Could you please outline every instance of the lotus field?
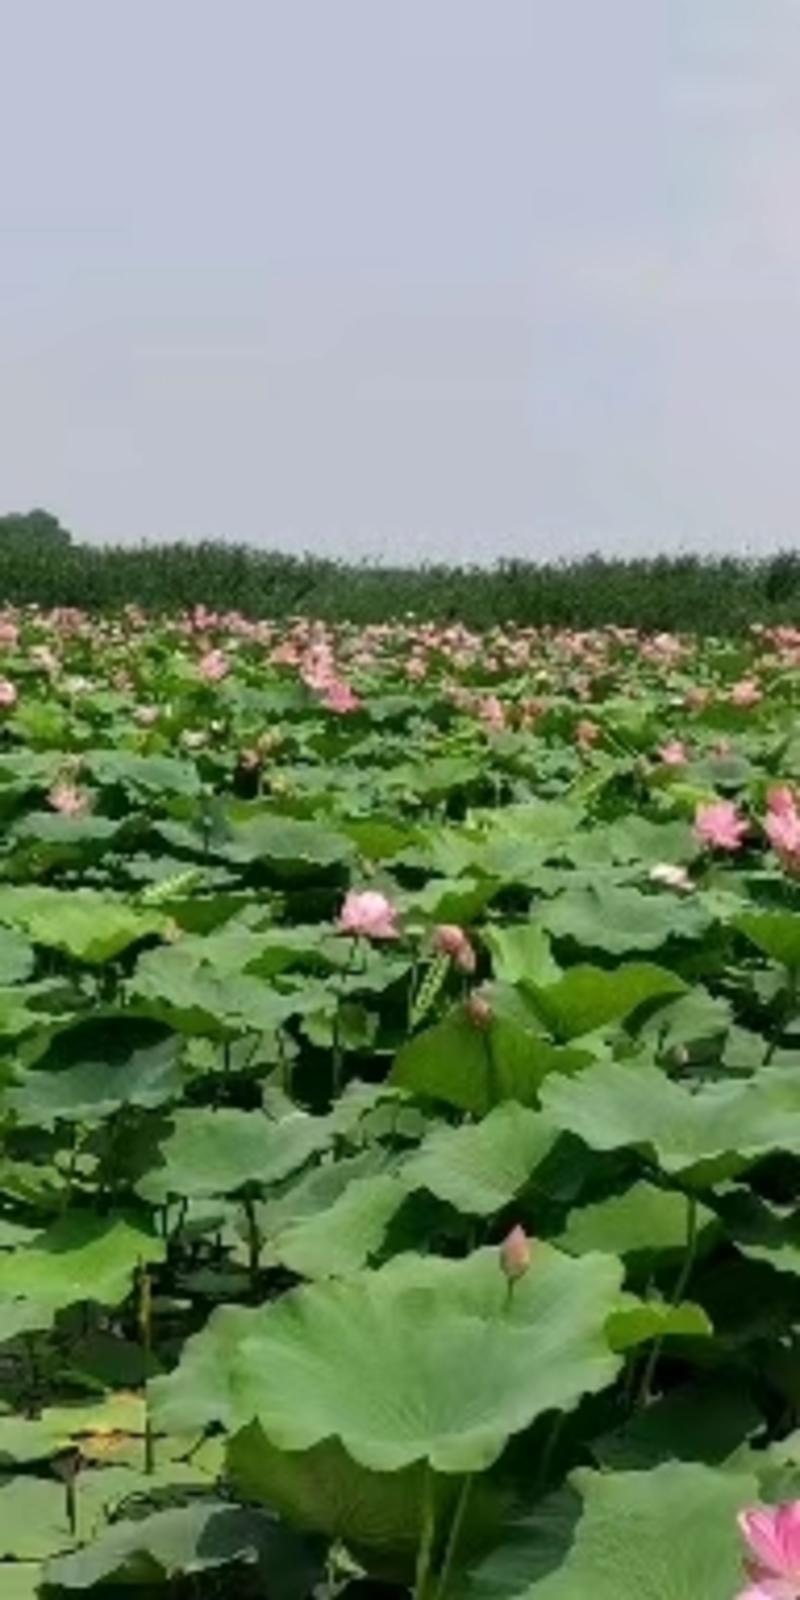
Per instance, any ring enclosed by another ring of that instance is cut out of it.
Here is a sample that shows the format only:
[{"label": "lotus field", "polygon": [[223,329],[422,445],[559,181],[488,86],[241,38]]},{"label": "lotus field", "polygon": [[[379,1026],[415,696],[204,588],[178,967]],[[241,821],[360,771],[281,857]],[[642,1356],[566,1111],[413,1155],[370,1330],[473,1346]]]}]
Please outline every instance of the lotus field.
[{"label": "lotus field", "polygon": [[615,629],[580,633],[415,624],[330,628],[302,618],[279,626],[199,611],[173,619],[27,610],[0,614],[0,1094],[0,1600],[81,1595],[298,1600],[412,1593],[429,1600],[795,1600],[800,1579],[800,631],[756,628],[739,643]]}]

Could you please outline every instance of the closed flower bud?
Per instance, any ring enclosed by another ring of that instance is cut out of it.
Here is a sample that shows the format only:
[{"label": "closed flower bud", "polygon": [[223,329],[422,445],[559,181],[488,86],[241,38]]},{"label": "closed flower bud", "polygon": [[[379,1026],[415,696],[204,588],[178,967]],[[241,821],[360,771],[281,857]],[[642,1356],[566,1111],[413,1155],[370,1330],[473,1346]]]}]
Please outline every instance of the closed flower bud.
[{"label": "closed flower bud", "polygon": [[531,1263],[531,1243],[522,1225],[516,1225],[505,1238],[500,1248],[500,1257],[502,1269],[509,1283],[514,1283],[528,1271]]},{"label": "closed flower bud", "polygon": [[467,1015],[474,1026],[480,1029],[488,1029],[492,1021],[493,1011],[491,1004],[484,996],[477,992],[468,997],[465,1008]]}]

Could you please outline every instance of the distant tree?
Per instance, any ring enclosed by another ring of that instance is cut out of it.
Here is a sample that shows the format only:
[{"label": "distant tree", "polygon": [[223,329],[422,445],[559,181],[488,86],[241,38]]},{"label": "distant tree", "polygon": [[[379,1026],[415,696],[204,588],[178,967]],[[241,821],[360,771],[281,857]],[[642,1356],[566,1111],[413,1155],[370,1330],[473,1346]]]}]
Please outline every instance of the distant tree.
[{"label": "distant tree", "polygon": [[25,513],[9,513],[0,517],[0,549],[11,544],[21,547],[39,546],[62,547],[71,544],[71,534],[60,522],[58,517],[43,509],[37,508]]}]

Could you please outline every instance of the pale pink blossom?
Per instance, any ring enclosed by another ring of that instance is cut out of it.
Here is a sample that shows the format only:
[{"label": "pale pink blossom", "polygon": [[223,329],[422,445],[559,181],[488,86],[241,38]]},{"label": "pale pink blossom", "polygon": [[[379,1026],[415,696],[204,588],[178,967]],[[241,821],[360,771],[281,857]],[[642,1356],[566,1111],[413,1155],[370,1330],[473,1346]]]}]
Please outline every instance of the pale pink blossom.
[{"label": "pale pink blossom", "polygon": [[76,817],[86,813],[90,805],[90,796],[76,785],[67,780],[59,780],[48,793],[48,801],[51,807],[62,815]]},{"label": "pale pink blossom", "polygon": [[469,1020],[477,1028],[483,1030],[490,1028],[493,1018],[493,1008],[488,998],[479,992],[475,992],[466,1000],[465,1010]]},{"label": "pale pink blossom", "polygon": [[204,653],[199,660],[198,669],[201,678],[208,683],[215,683],[225,678],[230,670],[230,665],[227,655],[220,649],[213,649]]},{"label": "pale pink blossom", "polygon": [[649,875],[650,881],[669,888],[681,893],[687,893],[692,891],[694,887],[686,867],[677,864],[667,863],[658,863],[651,868]]},{"label": "pale pink blossom", "polygon": [[476,965],[476,955],[475,950],[468,936],[459,925],[441,924],[435,929],[433,937],[433,947],[436,952],[451,959],[456,967],[466,973],[474,973]]},{"label": "pale pink blossom", "polygon": [[19,638],[19,630],[16,624],[11,621],[5,619],[0,621],[0,646],[5,647],[13,648],[17,646]]},{"label": "pale pink blossom", "polygon": [[381,891],[348,891],[338,919],[338,930],[343,933],[378,940],[394,939],[398,936],[396,908]]},{"label": "pale pink blossom", "polygon": [[768,813],[763,824],[767,838],[785,870],[792,876],[800,876],[800,816],[790,789],[783,787],[771,792],[768,798]]},{"label": "pale pink blossom", "polygon": [[744,1510],[737,1519],[748,1548],[746,1564],[750,1583],[737,1600],[796,1600],[800,1593],[800,1500],[775,1507],[757,1506]]},{"label": "pale pink blossom", "polygon": [[478,717],[487,728],[493,731],[502,731],[506,725],[506,716],[504,708],[498,697],[492,693],[480,699],[477,709]]},{"label": "pale pink blossom", "polygon": [[330,710],[338,714],[346,714],[358,711],[361,707],[362,703],[359,697],[345,680],[336,679],[326,689],[323,696],[323,704]]},{"label": "pale pink blossom", "polygon": [[4,678],[0,678],[0,708],[7,709],[11,708],[17,703],[18,697],[18,692],[14,684],[9,680]]},{"label": "pale pink blossom", "polygon": [[699,842],[710,847],[732,852],[740,849],[749,826],[746,820],[741,817],[733,803],[725,799],[707,804],[699,804],[696,810],[694,822],[694,835]]},{"label": "pale pink blossom", "polygon": [[756,681],[751,678],[744,678],[735,683],[730,692],[730,700],[733,705],[742,708],[749,708],[759,703],[763,698],[763,694]]},{"label": "pale pink blossom", "polygon": [[794,793],[788,785],[782,785],[772,788],[769,792],[767,798],[768,811],[778,815],[785,814],[794,814],[796,810],[796,801]]},{"label": "pale pink blossom", "polygon": [[689,759],[684,742],[677,739],[671,739],[658,748],[658,753],[660,760],[663,765],[676,767],[685,765]]},{"label": "pale pink blossom", "polygon": [[687,708],[694,710],[702,710],[707,706],[712,698],[712,691],[699,685],[694,685],[688,689],[684,697],[684,703]]},{"label": "pale pink blossom", "polygon": [[159,713],[157,706],[147,704],[143,704],[135,708],[133,715],[135,720],[139,726],[146,727],[150,727],[154,725],[158,719]]},{"label": "pale pink blossom", "polygon": [[516,1225],[507,1235],[500,1247],[500,1258],[502,1269],[509,1282],[513,1283],[525,1275],[531,1264],[532,1254],[531,1243],[522,1225]]},{"label": "pale pink blossom", "polygon": [[601,736],[601,728],[595,723],[588,719],[581,719],[577,725],[575,735],[577,743],[582,750],[590,750]]}]

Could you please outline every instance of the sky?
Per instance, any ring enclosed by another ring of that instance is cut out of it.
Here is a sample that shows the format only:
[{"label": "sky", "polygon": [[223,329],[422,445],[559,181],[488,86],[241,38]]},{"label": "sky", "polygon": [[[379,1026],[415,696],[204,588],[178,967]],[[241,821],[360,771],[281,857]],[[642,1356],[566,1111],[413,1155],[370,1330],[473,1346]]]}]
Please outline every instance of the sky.
[{"label": "sky", "polygon": [[100,541],[221,538],[269,547],[397,562],[691,550],[761,553],[798,542],[800,508],[800,3],[790,0],[100,0],[0,0],[0,510],[52,509],[79,538]]}]

